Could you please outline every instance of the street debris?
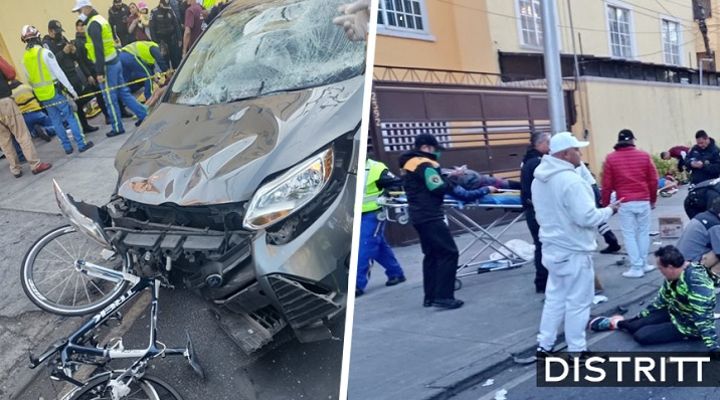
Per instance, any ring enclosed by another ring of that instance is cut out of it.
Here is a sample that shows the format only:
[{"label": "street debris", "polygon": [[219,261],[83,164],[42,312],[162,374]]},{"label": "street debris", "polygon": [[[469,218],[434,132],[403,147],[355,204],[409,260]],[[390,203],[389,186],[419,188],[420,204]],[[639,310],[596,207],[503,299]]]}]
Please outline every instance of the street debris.
[{"label": "street debris", "polygon": [[481,387],[485,387],[490,386],[494,384],[494,379],[487,379],[481,386]]},{"label": "street debris", "polygon": [[497,391],[495,395],[494,400],[507,400],[506,396],[508,392],[508,391],[504,389],[500,389],[502,390]]},{"label": "street debris", "polygon": [[593,304],[597,305],[598,304],[603,303],[608,301],[608,297],[603,295],[595,295],[593,299]]}]

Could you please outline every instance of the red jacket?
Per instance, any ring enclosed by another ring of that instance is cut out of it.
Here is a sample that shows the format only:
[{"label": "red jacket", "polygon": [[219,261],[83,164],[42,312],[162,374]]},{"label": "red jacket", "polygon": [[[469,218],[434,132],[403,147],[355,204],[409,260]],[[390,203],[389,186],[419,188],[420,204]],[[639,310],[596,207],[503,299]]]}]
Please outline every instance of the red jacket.
[{"label": "red jacket", "polygon": [[685,146],[676,146],[669,149],[669,154],[671,157],[680,159],[685,157],[681,154],[685,152],[685,155],[689,154],[690,150],[691,149]]},{"label": "red jacket", "polygon": [[602,205],[607,206],[610,202],[611,193],[615,190],[618,199],[622,199],[623,202],[638,201],[648,201],[654,205],[657,199],[658,174],[654,164],[649,154],[632,146],[616,147],[616,150],[608,155],[604,165],[602,181]]}]

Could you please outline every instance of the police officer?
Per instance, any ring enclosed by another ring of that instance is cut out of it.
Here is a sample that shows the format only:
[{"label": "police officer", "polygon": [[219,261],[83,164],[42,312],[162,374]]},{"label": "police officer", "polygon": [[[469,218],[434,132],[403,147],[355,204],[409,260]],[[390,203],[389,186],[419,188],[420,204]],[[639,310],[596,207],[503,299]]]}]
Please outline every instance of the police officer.
[{"label": "police officer", "polygon": [[167,64],[161,55],[160,48],[157,43],[150,41],[136,41],[123,47],[120,52],[120,58],[123,72],[123,76],[126,82],[131,82],[139,79],[146,78],[144,82],[129,86],[132,92],[138,87],[144,86],[145,99],[149,99],[152,95],[152,79],[156,63],[161,71],[165,72],[168,68]]},{"label": "police officer", "polygon": [[169,0],[160,0],[159,6],[151,11],[150,28],[152,39],[165,49],[167,57],[174,68],[178,68],[181,60],[181,50],[179,45],[180,35],[180,26],[179,17],[175,12],[172,7]]},{"label": "police officer", "polygon": [[498,191],[493,187],[485,187],[474,190],[467,190],[458,185],[454,185],[442,177],[438,159],[443,148],[433,134],[421,134],[415,137],[414,150],[404,153],[399,157],[400,165],[405,174],[403,182],[407,197],[409,217],[419,236],[424,257],[423,263],[424,299],[423,305],[449,309],[456,309],[463,305],[462,301],[454,298],[454,286],[458,264],[459,253],[449,228],[446,224],[443,208],[443,201],[446,194],[450,195],[464,201],[475,201],[492,192]]},{"label": "police officer", "polygon": [[67,123],[71,131],[79,152],[84,152],[94,146],[92,141],[86,141],[79,124],[78,117],[72,109],[67,99],[62,92],[63,87],[73,98],[77,98],[77,93],[58,64],[52,52],[42,46],[39,32],[34,26],[24,25],[21,32],[21,40],[27,44],[22,63],[29,83],[32,88],[36,98],[41,102],[51,119],[56,133],[67,155],[73,152],[72,144],[67,137],[63,122]]},{"label": "police officer", "polygon": [[382,194],[383,190],[401,186],[401,181],[390,172],[384,163],[368,158],[366,163],[364,201],[363,199],[358,262],[358,271],[356,285],[356,297],[362,295],[368,282],[368,271],[371,261],[374,260],[385,268],[385,272],[388,278],[386,286],[398,285],[406,280],[404,273],[391,248],[386,241],[384,234],[385,223],[378,219],[378,212],[381,208],[377,202],[378,197]]},{"label": "police officer", "polygon": [[93,7],[90,0],[77,0],[72,12],[77,12],[80,20],[86,21],[86,47],[88,59],[95,63],[96,80],[100,85],[111,118],[112,130],[105,135],[111,137],[125,133],[121,118],[121,113],[118,98],[127,106],[138,119],[136,126],[140,125],[148,113],[145,107],[138,102],[125,85],[122,69],[119,59],[118,53],[115,48],[115,43],[111,26]]}]

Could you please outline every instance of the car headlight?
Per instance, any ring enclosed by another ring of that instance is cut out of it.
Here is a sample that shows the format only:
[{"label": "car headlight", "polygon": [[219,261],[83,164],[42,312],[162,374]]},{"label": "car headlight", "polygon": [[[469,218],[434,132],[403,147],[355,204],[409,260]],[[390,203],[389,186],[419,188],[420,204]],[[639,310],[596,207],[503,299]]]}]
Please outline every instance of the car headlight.
[{"label": "car headlight", "polygon": [[111,244],[102,227],[92,219],[81,212],[71,197],[63,192],[56,180],[53,179],[53,186],[56,199],[58,206],[63,214],[79,232],[83,233],[104,247],[111,250],[114,248]]},{"label": "car headlight", "polygon": [[334,155],[332,147],[315,155],[258,189],[251,201],[245,216],[243,226],[249,229],[256,230],[264,228],[286,218],[307,204],[321,192],[332,176],[334,160]]}]

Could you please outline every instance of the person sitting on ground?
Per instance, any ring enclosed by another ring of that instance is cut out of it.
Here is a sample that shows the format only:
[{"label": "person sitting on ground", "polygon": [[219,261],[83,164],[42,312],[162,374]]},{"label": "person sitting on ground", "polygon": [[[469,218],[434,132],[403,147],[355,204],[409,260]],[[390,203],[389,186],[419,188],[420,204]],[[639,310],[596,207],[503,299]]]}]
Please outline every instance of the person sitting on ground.
[{"label": "person sitting on ground", "polygon": [[622,330],[632,334],[636,342],[642,345],[663,344],[692,339],[702,339],[706,347],[712,351],[720,351],[714,318],[716,302],[713,279],[707,268],[701,264],[688,262],[676,247],[670,245],[659,248],[655,253],[657,267],[666,279],[661,287],[655,300],[635,317],[627,320],[618,315],[610,317],[597,317],[588,324],[593,331]]},{"label": "person sitting on ground", "polygon": [[663,197],[669,197],[678,191],[678,187],[679,185],[677,181],[671,174],[667,174],[666,176],[659,178],[658,183],[658,188],[659,194]]},{"label": "person sitting on ground", "polygon": [[669,160],[673,158],[677,160],[677,166],[678,172],[683,172],[684,163],[687,156],[690,151],[690,148],[681,145],[679,146],[675,146],[666,151],[661,152],[660,155],[661,159],[665,160]]},{"label": "person sitting on ground", "polygon": [[707,211],[695,215],[685,227],[681,235],[676,244],[677,247],[686,260],[693,262],[699,262],[704,254],[710,251],[720,255],[720,197],[714,199]]}]

